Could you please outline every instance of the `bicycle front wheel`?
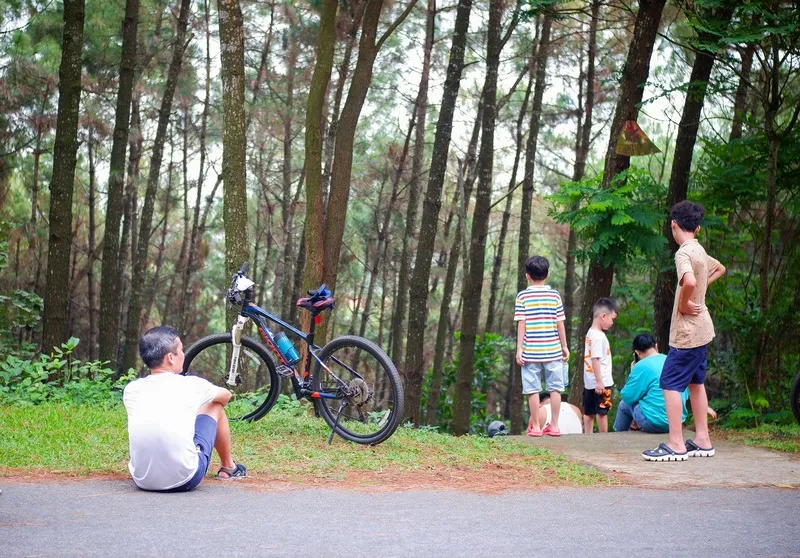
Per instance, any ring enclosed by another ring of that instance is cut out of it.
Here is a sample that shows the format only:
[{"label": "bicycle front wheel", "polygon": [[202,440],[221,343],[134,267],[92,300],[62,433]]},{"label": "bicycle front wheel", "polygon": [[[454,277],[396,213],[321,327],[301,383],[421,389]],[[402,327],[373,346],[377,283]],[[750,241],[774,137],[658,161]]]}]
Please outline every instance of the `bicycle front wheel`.
[{"label": "bicycle front wheel", "polygon": [[318,408],[323,419],[343,438],[360,444],[375,445],[384,441],[392,435],[402,420],[404,411],[404,390],[398,371],[390,359],[377,345],[366,339],[355,336],[342,336],[331,341],[323,347],[318,356],[327,369],[317,364],[313,382],[314,390],[334,397],[317,399]]},{"label": "bicycle front wheel", "polygon": [[215,385],[231,390],[233,397],[226,407],[229,420],[258,420],[270,410],[277,399],[280,389],[280,380],[271,356],[266,348],[255,340],[248,337],[242,337],[238,361],[239,384],[231,387],[227,382],[233,350],[232,337],[230,333],[210,335],[197,341],[186,351],[183,372],[205,378]]},{"label": "bicycle front wheel", "polygon": [[795,417],[798,423],[800,423],[800,373],[799,371],[793,382],[790,394],[791,407]]}]

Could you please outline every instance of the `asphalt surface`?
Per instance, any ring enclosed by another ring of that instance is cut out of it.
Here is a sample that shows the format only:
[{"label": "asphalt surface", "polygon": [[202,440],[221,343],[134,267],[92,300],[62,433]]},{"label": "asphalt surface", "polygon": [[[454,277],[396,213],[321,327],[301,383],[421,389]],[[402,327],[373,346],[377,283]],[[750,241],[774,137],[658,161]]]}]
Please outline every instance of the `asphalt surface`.
[{"label": "asphalt surface", "polygon": [[22,556],[299,556],[320,555],[345,556],[580,556],[800,556],[800,490],[769,488],[688,488],[673,490],[630,488],[547,489],[491,495],[451,491],[368,492],[347,490],[269,490],[250,484],[223,483],[207,479],[196,491],[185,494],[156,494],[139,491],[126,481],[79,481],[57,484],[26,484],[0,479],[0,555],[7,558]]}]

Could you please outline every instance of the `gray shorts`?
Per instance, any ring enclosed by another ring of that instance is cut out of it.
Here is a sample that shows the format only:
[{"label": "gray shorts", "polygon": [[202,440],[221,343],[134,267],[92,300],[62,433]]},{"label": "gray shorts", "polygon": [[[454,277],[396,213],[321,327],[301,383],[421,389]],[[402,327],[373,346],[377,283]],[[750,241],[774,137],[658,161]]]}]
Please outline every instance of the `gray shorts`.
[{"label": "gray shorts", "polygon": [[548,392],[554,391],[561,392],[566,388],[567,364],[561,360],[547,362],[535,362],[525,363],[521,369],[523,394],[526,395],[542,392],[542,372]]}]

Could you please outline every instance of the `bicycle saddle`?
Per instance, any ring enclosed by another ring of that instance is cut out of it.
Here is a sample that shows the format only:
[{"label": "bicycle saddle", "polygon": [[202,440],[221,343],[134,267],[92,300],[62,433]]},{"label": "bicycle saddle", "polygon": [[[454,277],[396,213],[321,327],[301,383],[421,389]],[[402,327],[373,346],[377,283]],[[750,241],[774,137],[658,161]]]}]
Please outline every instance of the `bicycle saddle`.
[{"label": "bicycle saddle", "polygon": [[308,297],[301,298],[297,301],[296,305],[307,310],[313,314],[311,315],[316,315],[323,311],[334,307],[335,303],[335,299],[331,296],[331,292],[324,283],[317,290],[308,291]]}]

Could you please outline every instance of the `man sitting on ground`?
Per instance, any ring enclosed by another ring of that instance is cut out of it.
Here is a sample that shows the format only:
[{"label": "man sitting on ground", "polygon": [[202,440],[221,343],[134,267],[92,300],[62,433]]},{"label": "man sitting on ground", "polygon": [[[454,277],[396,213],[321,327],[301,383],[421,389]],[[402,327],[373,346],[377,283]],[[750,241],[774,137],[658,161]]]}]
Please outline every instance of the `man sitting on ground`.
[{"label": "man sitting on ground", "polygon": [[203,378],[181,375],[184,361],[183,345],[176,329],[161,325],[148,331],[139,339],[139,354],[150,371],[150,376],[132,381],[124,389],[123,400],[127,412],[130,453],[129,470],[135,484],[143,490],[180,492],[192,490],[201,482],[207,471],[213,447],[217,449],[222,465],[216,477],[225,481],[247,477],[246,468],[232,460],[230,428],[224,408],[232,394],[226,389],[215,386]]}]

